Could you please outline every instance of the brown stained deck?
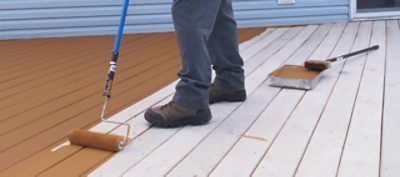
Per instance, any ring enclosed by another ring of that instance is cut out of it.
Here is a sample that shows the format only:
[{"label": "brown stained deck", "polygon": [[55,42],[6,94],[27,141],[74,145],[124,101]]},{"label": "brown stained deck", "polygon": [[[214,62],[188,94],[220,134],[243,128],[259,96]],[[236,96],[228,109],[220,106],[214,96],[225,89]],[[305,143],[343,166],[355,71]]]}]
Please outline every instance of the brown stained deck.
[{"label": "brown stained deck", "polygon": [[[98,150],[87,150],[83,151],[74,147],[63,148],[55,152],[49,150],[65,140],[65,136],[71,128],[89,128],[98,123],[99,115],[103,101],[101,94],[114,39],[113,35],[97,37],[79,37],[65,38],[0,41],[0,143],[0,175],[9,177],[18,176],[60,176],[61,172],[67,170],[79,175],[87,173],[99,165],[113,155],[112,153]],[[113,89],[111,102],[108,108],[107,116],[111,116],[160,89],[177,79],[176,74],[180,67],[179,55],[173,33],[162,33],[158,34],[148,34],[126,35],[123,40],[116,78]],[[239,41],[245,41],[263,32],[264,28],[239,30]]]}]

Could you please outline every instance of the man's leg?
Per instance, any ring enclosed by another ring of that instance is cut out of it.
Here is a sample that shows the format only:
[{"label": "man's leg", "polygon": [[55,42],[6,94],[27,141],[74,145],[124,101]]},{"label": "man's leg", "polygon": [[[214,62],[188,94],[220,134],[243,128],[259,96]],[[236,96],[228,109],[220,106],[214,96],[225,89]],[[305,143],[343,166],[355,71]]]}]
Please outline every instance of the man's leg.
[{"label": "man's leg", "polygon": [[211,80],[211,61],[207,45],[207,41],[209,39],[215,24],[221,4],[223,0],[175,0],[172,8],[172,12],[178,44],[179,45],[183,66],[182,70],[178,73],[180,80],[176,87],[176,93],[174,96],[173,101],[182,106],[192,109],[199,109],[208,107],[208,90]]},{"label": "man's leg", "polygon": [[237,36],[237,25],[234,19],[234,17],[231,0],[222,0],[221,5],[214,29],[207,44],[208,44],[210,55],[212,59],[213,68],[216,72],[216,77],[214,81],[214,84],[210,91],[210,103],[225,101],[244,101],[246,97],[244,82],[245,79],[243,67],[243,60],[240,55],[239,52]]},{"label": "man's leg", "polygon": [[182,60],[182,70],[178,73],[180,80],[176,87],[176,92],[173,98],[173,101],[166,105],[159,107],[149,109],[145,114],[146,120],[155,125],[164,127],[179,126],[188,124],[199,125],[206,123],[211,119],[211,113],[209,107],[208,89],[211,81],[211,61],[207,47],[207,42],[212,32],[222,0],[174,0],[172,8],[172,14],[178,43]]}]

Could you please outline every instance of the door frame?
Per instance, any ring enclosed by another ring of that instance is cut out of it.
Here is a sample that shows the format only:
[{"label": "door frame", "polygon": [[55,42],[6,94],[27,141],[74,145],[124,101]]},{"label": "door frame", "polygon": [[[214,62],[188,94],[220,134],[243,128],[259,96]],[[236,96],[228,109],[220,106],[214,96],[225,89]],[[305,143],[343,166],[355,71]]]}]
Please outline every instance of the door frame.
[{"label": "door frame", "polygon": [[356,20],[375,19],[400,19],[400,10],[398,11],[392,11],[374,12],[367,12],[357,13],[357,0],[350,0],[350,19],[352,20]]}]

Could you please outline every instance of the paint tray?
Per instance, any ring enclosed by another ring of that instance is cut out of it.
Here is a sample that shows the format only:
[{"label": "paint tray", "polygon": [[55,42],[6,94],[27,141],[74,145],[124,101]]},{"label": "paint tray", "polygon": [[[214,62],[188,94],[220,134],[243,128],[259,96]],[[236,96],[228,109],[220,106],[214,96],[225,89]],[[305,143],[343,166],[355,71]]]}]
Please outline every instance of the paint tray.
[{"label": "paint tray", "polygon": [[307,70],[304,66],[292,65],[285,65],[280,68],[276,70],[269,74],[268,79],[269,84],[272,86],[298,89],[309,90],[313,89],[319,81],[322,75],[321,72]]}]

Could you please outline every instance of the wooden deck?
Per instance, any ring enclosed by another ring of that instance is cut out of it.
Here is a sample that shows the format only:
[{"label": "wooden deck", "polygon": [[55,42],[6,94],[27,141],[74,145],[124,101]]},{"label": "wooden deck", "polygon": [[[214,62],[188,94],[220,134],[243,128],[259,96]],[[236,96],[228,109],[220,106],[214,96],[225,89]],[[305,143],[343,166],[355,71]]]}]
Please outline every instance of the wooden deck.
[{"label": "wooden deck", "polygon": [[[99,37],[81,37],[50,39],[43,39],[0,41],[0,91],[0,138],[1,142],[0,149],[0,176],[10,177],[33,176],[40,175],[45,176],[55,170],[56,176],[63,176],[57,169],[75,174],[84,173],[100,164],[113,155],[110,153],[91,150],[86,150],[71,146],[56,152],[49,151],[64,141],[67,133],[71,128],[89,128],[99,123],[99,115],[103,101],[101,94],[114,40],[114,36],[103,36]],[[124,37],[122,45],[118,71],[113,89],[113,97],[110,103],[107,116],[113,115],[159,90],[177,79],[176,74],[180,67],[180,60],[173,33],[129,35]],[[257,29],[243,29],[239,30],[240,41],[245,41],[263,32],[265,28]],[[70,162],[80,168],[56,168]],[[67,174],[64,176],[77,176]]]},{"label": "wooden deck", "polygon": [[[170,176],[202,176],[229,177],[233,176],[278,177],[397,177],[400,173],[400,144],[398,140],[400,136],[400,79],[399,75],[400,67],[400,34],[399,21],[395,20],[382,21],[374,21],[273,28],[240,45],[241,53],[245,60],[246,82],[248,101],[241,103],[220,103],[211,106],[213,120],[206,126],[189,126],[172,129],[163,129],[150,126],[143,118],[143,112],[150,106],[167,103],[174,92],[175,82],[111,117],[114,120],[129,122],[133,126],[132,141],[123,151],[113,154],[103,151],[69,145],[65,143],[60,146],[52,146],[3,171],[3,176],[89,176],[93,177],[134,176],[145,177]],[[346,61],[335,63],[333,67],[325,72],[322,79],[314,90],[307,91],[270,87],[266,81],[267,74],[283,64],[301,64],[308,59],[325,59],[377,44],[381,45],[379,50],[354,57]],[[102,123],[92,127],[93,131],[107,132],[124,135],[126,129]],[[2,163],[5,156],[1,155]]]},{"label": "wooden deck", "polygon": [[[398,140],[400,136],[400,93],[400,79],[399,75],[400,67],[400,35],[399,22],[395,20],[388,21],[373,21],[338,24],[315,25],[270,29],[262,35],[241,45],[241,52],[246,61],[245,68],[247,77],[246,86],[248,93],[248,100],[243,103],[224,103],[212,105],[213,119],[209,125],[198,127],[189,126],[175,129],[162,129],[149,126],[143,119],[143,112],[148,106],[169,102],[174,91],[172,84],[117,115],[112,119],[128,121],[134,126],[133,140],[125,150],[117,154],[98,168],[86,174],[93,177],[108,176],[202,176],[229,177],[233,176],[278,177],[328,177],[332,176],[347,177],[397,177],[400,173],[400,144]],[[267,74],[284,63],[301,64],[308,59],[324,59],[367,47],[378,43],[382,49],[370,53],[354,57],[347,61],[337,63],[325,73],[323,78],[313,91],[305,91],[270,87],[265,81]],[[125,129],[119,128],[113,130],[113,125],[99,124],[92,130],[123,134]],[[61,169],[70,168],[71,164],[66,161],[43,173],[49,176],[54,175]],[[85,149],[78,153],[90,155],[90,151]]]}]

